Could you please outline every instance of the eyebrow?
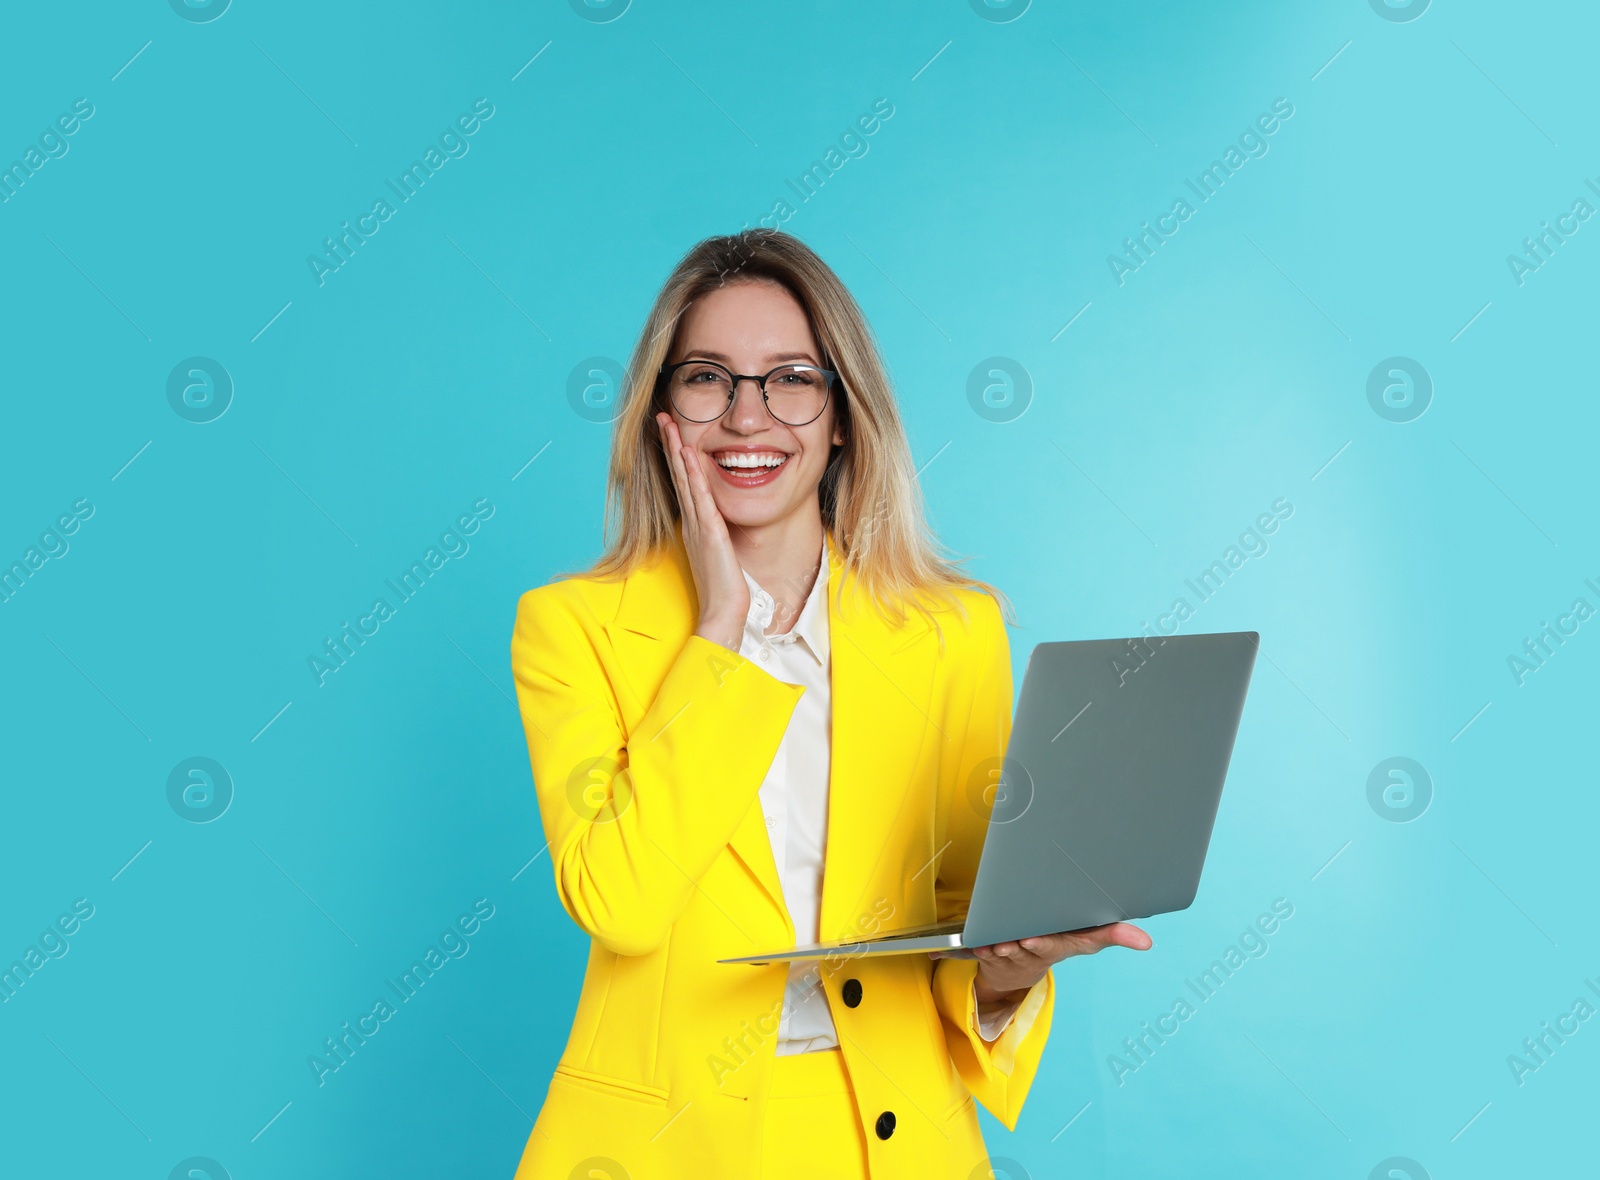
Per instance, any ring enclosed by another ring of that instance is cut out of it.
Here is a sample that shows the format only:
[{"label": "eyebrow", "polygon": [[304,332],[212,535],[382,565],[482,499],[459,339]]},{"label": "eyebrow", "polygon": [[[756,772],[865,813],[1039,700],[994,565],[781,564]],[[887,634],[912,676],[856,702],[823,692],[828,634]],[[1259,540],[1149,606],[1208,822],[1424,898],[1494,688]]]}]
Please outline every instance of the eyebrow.
[{"label": "eyebrow", "polygon": [[[768,357],[769,363],[778,364],[803,361],[821,368],[820,362],[808,352],[776,354]],[[687,351],[685,359],[708,359],[731,366],[731,357],[713,350],[697,349]]]}]

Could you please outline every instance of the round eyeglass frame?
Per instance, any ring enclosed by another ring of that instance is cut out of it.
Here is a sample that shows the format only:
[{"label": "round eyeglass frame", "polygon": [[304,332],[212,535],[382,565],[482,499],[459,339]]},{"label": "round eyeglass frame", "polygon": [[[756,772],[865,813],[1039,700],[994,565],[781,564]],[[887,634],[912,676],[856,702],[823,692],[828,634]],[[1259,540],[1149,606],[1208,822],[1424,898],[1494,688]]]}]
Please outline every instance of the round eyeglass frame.
[{"label": "round eyeglass frame", "polygon": [[[730,376],[731,386],[728,402],[719,413],[708,419],[694,419],[685,414],[673,403],[669,391],[668,400],[685,420],[699,424],[715,421],[723,416],[736,401],[739,382],[747,379],[756,381],[761,393],[763,406],[773,420],[790,427],[807,425],[821,416],[828,407],[833,387],[840,374],[836,371],[802,363],[788,363],[777,366],[764,375],[736,374],[717,361],[690,359],[670,365],[661,365],[658,380],[661,387],[666,387],[670,382],[671,375],[679,369],[692,364],[708,365],[720,369]],[[766,382],[773,374],[789,369],[803,369],[821,374],[826,382],[823,402],[816,415],[804,422],[788,422],[780,418],[772,411],[766,389]]]}]

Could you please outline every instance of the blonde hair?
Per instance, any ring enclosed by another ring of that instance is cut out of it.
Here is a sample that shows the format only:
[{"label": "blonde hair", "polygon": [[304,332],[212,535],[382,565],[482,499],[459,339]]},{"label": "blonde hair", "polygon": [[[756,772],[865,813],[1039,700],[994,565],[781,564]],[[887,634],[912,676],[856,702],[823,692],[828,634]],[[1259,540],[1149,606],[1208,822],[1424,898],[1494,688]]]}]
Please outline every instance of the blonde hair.
[{"label": "blonde hair", "polygon": [[904,624],[907,604],[926,614],[953,606],[964,615],[954,588],[978,589],[995,597],[1007,617],[1013,617],[1009,601],[996,587],[963,574],[959,561],[945,555],[927,525],[917,476],[892,387],[870,329],[855,300],[834,272],[804,242],[782,231],[759,229],[705,239],[690,249],[667,278],[649,314],[628,365],[613,437],[609,469],[604,553],[583,576],[609,581],[627,577],[680,535],[679,507],[653,414],[662,409],[657,376],[676,346],[678,322],[694,301],[714,289],[734,282],[769,281],[784,287],[803,308],[822,353],[822,365],[839,373],[833,401],[844,443],[834,448],[819,487],[819,509],[846,569],[857,577],[877,610],[896,625]]}]

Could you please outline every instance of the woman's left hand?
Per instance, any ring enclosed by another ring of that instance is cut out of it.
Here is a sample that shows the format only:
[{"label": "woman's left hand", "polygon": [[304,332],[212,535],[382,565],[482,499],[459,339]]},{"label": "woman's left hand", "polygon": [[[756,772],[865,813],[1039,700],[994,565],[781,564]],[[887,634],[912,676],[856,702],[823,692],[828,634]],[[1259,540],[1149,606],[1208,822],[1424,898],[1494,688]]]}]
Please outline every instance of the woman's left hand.
[{"label": "woman's left hand", "polygon": [[[978,947],[958,953],[960,957],[975,957],[979,965],[975,983],[978,1002],[985,1003],[1010,997],[1011,993],[1026,991],[1039,981],[1053,964],[1070,957],[1093,954],[1107,947],[1118,946],[1136,950],[1148,950],[1154,943],[1146,932],[1130,923],[1117,922],[1100,926]],[[933,951],[933,957],[958,957]]]}]

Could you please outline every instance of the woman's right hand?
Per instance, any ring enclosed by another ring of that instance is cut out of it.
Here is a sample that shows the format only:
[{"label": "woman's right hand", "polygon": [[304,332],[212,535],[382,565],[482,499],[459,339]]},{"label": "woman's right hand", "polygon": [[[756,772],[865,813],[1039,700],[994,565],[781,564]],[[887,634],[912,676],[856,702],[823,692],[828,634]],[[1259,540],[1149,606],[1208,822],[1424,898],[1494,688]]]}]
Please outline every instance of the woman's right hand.
[{"label": "woman's right hand", "polygon": [[680,507],[683,538],[701,609],[696,634],[735,652],[739,649],[750,605],[749,590],[726,523],[716,505],[697,451],[683,443],[676,423],[667,412],[658,412],[656,418]]}]

